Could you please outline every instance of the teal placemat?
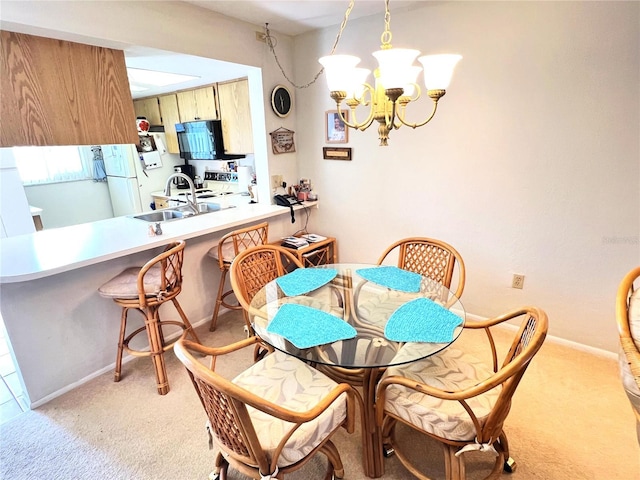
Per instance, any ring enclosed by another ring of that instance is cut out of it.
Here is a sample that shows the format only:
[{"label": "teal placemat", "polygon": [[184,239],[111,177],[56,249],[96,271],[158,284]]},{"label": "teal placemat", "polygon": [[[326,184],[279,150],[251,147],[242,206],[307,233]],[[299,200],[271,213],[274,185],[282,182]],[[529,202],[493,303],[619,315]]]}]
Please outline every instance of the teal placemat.
[{"label": "teal placemat", "polygon": [[334,269],[298,268],[292,272],[277,278],[276,282],[287,296],[293,296],[302,295],[321,287],[335,278],[338,270]]},{"label": "teal placemat", "polygon": [[385,337],[390,340],[404,342],[417,342],[444,343],[453,341],[454,328],[461,324],[463,319],[428,298],[419,298],[410,301],[398,308],[390,317],[385,328]]},{"label": "teal placemat", "polygon": [[346,339],[354,338],[357,332],[353,327],[340,318],[314,308],[296,304],[283,304],[267,327],[267,332],[278,334],[288,340],[297,347],[302,349]]},{"label": "teal placemat", "polygon": [[422,276],[416,273],[405,270],[392,266],[379,266],[379,267],[359,269],[355,272],[365,279],[380,285],[396,290],[407,292],[419,292]]}]

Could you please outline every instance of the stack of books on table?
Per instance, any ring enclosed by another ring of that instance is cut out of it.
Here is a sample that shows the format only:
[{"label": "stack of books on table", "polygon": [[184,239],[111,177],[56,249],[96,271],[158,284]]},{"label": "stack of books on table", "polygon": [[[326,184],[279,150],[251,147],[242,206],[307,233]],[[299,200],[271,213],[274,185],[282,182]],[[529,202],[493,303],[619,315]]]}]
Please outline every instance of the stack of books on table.
[{"label": "stack of books on table", "polygon": [[282,240],[281,246],[289,248],[298,249],[308,246],[309,244],[307,240],[303,238],[294,237],[284,237]]}]

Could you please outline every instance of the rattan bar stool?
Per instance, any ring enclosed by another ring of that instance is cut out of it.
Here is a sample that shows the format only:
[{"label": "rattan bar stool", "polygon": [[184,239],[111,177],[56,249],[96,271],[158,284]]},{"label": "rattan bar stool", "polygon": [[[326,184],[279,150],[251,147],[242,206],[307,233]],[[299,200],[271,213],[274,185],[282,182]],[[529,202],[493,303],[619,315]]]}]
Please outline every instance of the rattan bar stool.
[{"label": "rattan bar stool", "polygon": [[230,232],[222,237],[216,246],[212,247],[207,254],[218,261],[221,274],[214,310],[212,316],[209,331],[215,331],[219,311],[221,306],[234,310],[242,310],[242,306],[239,303],[235,304],[231,304],[225,301],[226,297],[234,293],[232,288],[225,289],[225,284],[231,264],[237,255],[248,248],[255,246],[267,244],[268,236],[268,222],[264,222],[259,224]]},{"label": "rattan bar stool", "polygon": [[[112,299],[122,307],[121,323],[118,344],[114,381],[118,382],[121,377],[122,355],[125,350],[133,356],[150,356],[153,362],[156,376],[158,394],[165,395],[170,389],[164,359],[164,352],[172,348],[176,341],[188,334],[199,344],[199,340],[176,297],[181,293],[183,256],[185,245],[185,241],[178,241],[167,245],[163,252],[149,261],[143,267],[130,267],[101,286],[98,290],[101,296]],[[144,317],[144,325],[126,336],[128,312],[131,308],[139,311]],[[172,302],[182,320],[160,320],[159,307],[169,301]],[[145,331],[148,336],[149,350],[137,350],[129,347],[130,340]],[[172,325],[182,328],[182,335],[171,341],[166,341],[164,337],[163,326]]]}]

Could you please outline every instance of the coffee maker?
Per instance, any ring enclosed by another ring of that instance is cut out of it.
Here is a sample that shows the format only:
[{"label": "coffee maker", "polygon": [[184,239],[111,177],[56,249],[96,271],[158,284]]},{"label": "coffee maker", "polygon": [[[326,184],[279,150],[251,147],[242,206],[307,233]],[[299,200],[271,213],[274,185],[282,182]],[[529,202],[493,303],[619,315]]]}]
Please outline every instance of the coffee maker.
[{"label": "coffee maker", "polygon": [[[186,164],[182,165],[178,165],[174,167],[174,171],[182,173],[188,176],[193,180],[195,175],[195,168],[191,165]],[[173,178],[174,185],[179,189],[186,189],[190,188],[188,183],[185,179],[180,177]]]}]

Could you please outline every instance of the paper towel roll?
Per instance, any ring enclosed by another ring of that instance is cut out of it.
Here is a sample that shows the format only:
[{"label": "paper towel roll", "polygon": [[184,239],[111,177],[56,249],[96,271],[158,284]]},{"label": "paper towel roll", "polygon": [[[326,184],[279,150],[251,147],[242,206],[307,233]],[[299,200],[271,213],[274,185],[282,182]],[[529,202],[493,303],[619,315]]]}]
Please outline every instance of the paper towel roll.
[{"label": "paper towel roll", "polygon": [[237,166],[238,188],[238,192],[240,193],[244,192],[248,192],[248,187],[251,182],[251,176],[252,168],[248,166]]}]

